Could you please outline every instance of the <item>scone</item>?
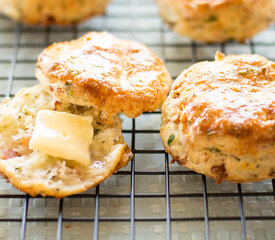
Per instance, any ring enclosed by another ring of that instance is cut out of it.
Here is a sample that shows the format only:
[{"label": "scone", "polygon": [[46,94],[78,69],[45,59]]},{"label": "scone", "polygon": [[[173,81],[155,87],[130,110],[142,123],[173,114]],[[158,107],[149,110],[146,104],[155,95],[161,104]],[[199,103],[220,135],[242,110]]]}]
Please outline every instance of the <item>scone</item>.
[{"label": "scone", "polygon": [[217,53],[215,62],[200,62],[183,71],[174,83],[171,91],[162,108],[161,138],[166,151],[172,155],[173,160],[186,167],[215,179],[218,183],[224,180],[235,182],[251,182],[274,178],[275,174],[275,63],[257,55],[233,55],[225,57],[221,53]]},{"label": "scone", "polygon": [[18,94],[11,100],[7,98],[2,103],[0,109],[0,172],[17,188],[33,196],[40,194],[44,196],[53,196],[59,198],[82,192],[89,188],[97,185],[120,168],[126,165],[132,157],[132,153],[124,141],[122,134],[121,121],[117,115],[111,125],[105,125],[99,122],[95,115],[93,108],[82,107],[71,104],[64,104],[53,99],[51,95],[42,88],[41,84],[33,87],[20,90]]},{"label": "scone", "polygon": [[161,107],[169,91],[171,83],[171,78],[163,63],[152,51],[142,44],[134,41],[125,40],[121,40],[110,34],[105,32],[90,32],[76,40],[66,42],[56,43],[50,46],[43,51],[38,58],[36,76],[43,86],[51,91],[55,97],[61,101],[75,104],[83,106],[94,107],[102,122],[109,123],[113,121],[113,117],[120,113],[124,113],[127,117],[135,118],[145,111],[153,111]]},{"label": "scone", "polygon": [[0,10],[1,12],[17,21],[21,21],[25,23],[45,25],[54,24],[64,25],[73,24],[80,22],[88,18],[88,17],[104,13],[106,7],[110,0],[18,0],[0,0]]},{"label": "scone", "polygon": [[173,30],[179,34],[187,36],[194,40],[208,43],[219,42],[224,42],[230,40],[234,40],[242,42],[258,33],[269,26],[269,24],[275,20],[275,0],[194,0],[156,0],[161,15],[165,22],[167,22]]}]

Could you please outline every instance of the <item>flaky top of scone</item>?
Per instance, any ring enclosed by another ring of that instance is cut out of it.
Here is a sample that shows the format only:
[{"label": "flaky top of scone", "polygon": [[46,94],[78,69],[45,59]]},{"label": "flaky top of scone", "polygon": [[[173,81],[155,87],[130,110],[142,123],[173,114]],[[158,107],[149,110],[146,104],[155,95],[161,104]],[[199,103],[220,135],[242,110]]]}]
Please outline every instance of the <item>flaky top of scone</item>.
[{"label": "flaky top of scone", "polygon": [[111,122],[114,115],[121,112],[130,117],[134,118],[146,111],[153,111],[160,107],[164,100],[169,90],[171,82],[171,78],[162,61],[150,50],[145,46],[137,42],[125,40],[121,40],[105,32],[91,32],[76,40],[54,44],[45,49],[39,56],[37,64],[38,69],[36,75],[42,84],[51,90],[55,97],[65,102],[86,106],[93,106],[101,116],[103,122]]},{"label": "flaky top of scone", "polygon": [[211,62],[203,62],[195,64],[183,72],[174,83],[171,93],[168,98],[163,107],[169,119],[175,122],[181,123],[183,129],[188,129],[189,133],[197,135],[209,135],[213,134],[222,136],[227,134],[232,135],[238,138],[248,138],[253,141],[275,141],[275,64],[263,57],[256,55],[232,55],[225,57],[221,54],[217,52],[215,61]]}]

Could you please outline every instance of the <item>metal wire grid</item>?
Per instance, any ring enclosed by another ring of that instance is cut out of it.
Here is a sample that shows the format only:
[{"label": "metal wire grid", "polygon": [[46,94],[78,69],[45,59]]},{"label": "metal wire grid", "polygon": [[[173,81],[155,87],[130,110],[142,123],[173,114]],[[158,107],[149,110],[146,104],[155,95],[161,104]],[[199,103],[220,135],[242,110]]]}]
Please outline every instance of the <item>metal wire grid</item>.
[{"label": "metal wire grid", "polygon": [[[61,239],[67,222],[93,222],[93,229],[92,234],[86,239],[101,239],[99,226],[101,222],[126,222],[130,223],[130,228],[128,234],[124,239],[141,239],[140,232],[136,232],[136,224],[141,222],[150,224],[152,222],[162,222],[165,226],[165,232],[161,239],[176,239],[171,225],[175,222],[179,223],[192,222],[204,222],[204,227],[203,234],[195,236],[193,239],[223,239],[212,233],[211,226],[212,222],[222,222],[226,226],[227,222],[240,222],[239,238],[230,237],[226,239],[240,239],[245,240],[251,239],[247,233],[246,222],[269,221],[275,221],[275,214],[246,216],[244,206],[244,197],[275,197],[275,181],[272,179],[272,188],[265,192],[260,188],[255,191],[243,191],[243,184],[237,184],[237,191],[220,192],[214,191],[209,192],[208,181],[205,176],[201,176],[202,189],[202,193],[179,192],[181,193],[171,193],[170,187],[170,181],[173,176],[199,176],[198,174],[183,168],[177,168],[169,167],[169,156],[165,153],[163,149],[139,149],[136,145],[136,140],[138,135],[143,134],[146,136],[159,133],[159,130],[147,129],[136,129],[137,120],[131,119],[131,128],[122,130],[124,134],[129,136],[131,147],[134,157],[131,163],[129,170],[121,170],[114,176],[129,176],[130,180],[130,193],[100,193],[100,185],[96,187],[95,192],[79,194],[69,197],[69,199],[85,199],[90,198],[94,199],[94,214],[90,217],[64,217],[64,199],[58,200],[58,212],[57,217],[29,217],[29,205],[32,198],[27,195],[22,193],[12,194],[9,193],[0,195],[0,199],[10,199],[14,198],[23,200],[22,211],[22,216],[18,217],[4,217],[0,218],[0,222],[16,222],[20,223],[20,234],[14,239],[36,239],[32,236],[26,236],[27,224],[31,222],[52,222],[57,224],[56,231],[56,239]],[[137,33],[155,32],[160,34],[160,42],[148,44],[150,47],[160,49],[160,53],[167,65],[172,65],[179,64],[182,70],[186,64],[194,63],[206,59],[198,56],[198,51],[202,48],[214,48],[226,53],[232,47],[241,45],[234,43],[208,46],[204,44],[198,44],[194,42],[171,42],[167,43],[165,36],[170,31],[161,25],[158,27],[139,29],[136,24],[137,19],[143,18],[146,19],[159,18],[156,14],[148,12],[141,14],[137,14],[136,9],[138,5],[151,6],[153,2],[132,0],[126,1],[114,1],[112,5],[118,7],[130,6],[131,11],[124,14],[109,13],[105,16],[101,17],[101,24],[100,28],[113,32],[117,35],[121,33],[130,33],[131,38],[136,39]],[[0,65],[9,64],[8,76],[0,77],[0,81],[7,82],[5,92],[0,93],[0,97],[12,96],[13,85],[15,80],[20,81],[35,80],[34,77],[22,75],[15,76],[17,64],[24,63],[35,65],[35,59],[24,58],[18,59],[19,50],[23,48],[34,48],[38,47],[43,48],[51,43],[50,38],[51,33],[66,34],[70,33],[72,38],[76,37],[87,31],[93,30],[92,26],[79,27],[78,26],[62,29],[50,27],[43,29],[28,27],[18,23],[7,27],[5,26],[0,26],[0,39],[2,34],[13,34],[13,40],[0,42],[0,51],[8,48],[12,50],[10,54],[10,59],[0,58]],[[124,198],[129,199],[130,214],[129,217],[101,217],[99,213],[100,211],[100,198],[116,198],[120,199]],[[176,217],[171,215],[171,200],[176,199],[187,199],[191,201],[196,198],[202,198],[203,210],[203,216],[190,216]],[[136,217],[136,203],[137,199],[148,199],[151,198],[158,198],[165,199],[165,217]],[[239,208],[239,214],[235,216],[210,216],[209,211],[209,199],[232,198],[238,198]],[[136,193],[136,187],[137,176],[164,176],[165,182],[165,193]],[[140,155],[162,155],[160,161],[164,161],[164,169],[161,171],[156,171],[136,170],[136,156]],[[111,17],[123,19],[130,22],[130,28],[122,30],[120,27],[108,28],[106,19]],[[191,50],[191,58],[173,58],[167,56],[166,48],[172,48],[176,51],[187,48]],[[39,33],[44,35],[43,44],[21,42],[22,36],[27,33]],[[270,48],[275,47],[275,37],[267,43],[263,43],[252,40],[244,46],[248,48],[250,53],[255,53],[255,46],[262,46]],[[150,115],[160,115],[159,111],[152,113],[144,113],[143,116]],[[265,239],[275,239],[270,235],[265,235]],[[5,17],[1,16],[0,20],[7,21],[11,24]],[[172,73],[174,79],[177,75]],[[274,199],[269,199],[269,201],[274,201]],[[182,239],[180,234],[178,239]],[[38,196],[36,199],[43,198]],[[271,28],[271,32],[275,31]]]}]

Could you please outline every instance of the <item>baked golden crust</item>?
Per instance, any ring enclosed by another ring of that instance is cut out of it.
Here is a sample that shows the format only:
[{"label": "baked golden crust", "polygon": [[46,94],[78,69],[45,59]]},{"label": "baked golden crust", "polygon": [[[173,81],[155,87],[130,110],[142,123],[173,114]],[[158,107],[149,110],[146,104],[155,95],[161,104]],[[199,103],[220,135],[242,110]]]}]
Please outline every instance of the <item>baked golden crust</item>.
[{"label": "baked golden crust", "polygon": [[160,107],[165,99],[170,88],[171,78],[162,61],[145,46],[137,42],[125,40],[121,40],[105,32],[91,32],[74,41],[53,44],[47,48],[40,54],[37,64],[38,69],[36,75],[39,80],[42,84],[53,92],[54,96],[64,102],[70,102],[78,105],[87,106],[93,106],[101,115],[103,121],[107,122],[111,122],[114,115],[121,112],[130,117],[134,118],[146,111],[153,111]]},{"label": "baked golden crust", "polygon": [[263,57],[256,55],[233,55],[225,57],[217,52],[216,61],[210,62],[203,62],[195,64],[183,72],[174,83],[171,91],[162,108],[162,118],[161,135],[165,148],[173,157],[178,162],[196,171],[215,178],[219,182],[223,179],[236,182],[258,181],[274,177],[275,160],[275,64]]},{"label": "baked golden crust", "polygon": [[245,138],[249,137],[252,141],[275,141],[275,63],[257,55],[232,55],[213,62],[205,62],[197,63],[187,70],[183,72],[175,82],[171,94],[173,111],[177,111],[178,120],[182,123],[184,128],[188,127],[194,129],[191,131],[201,134],[206,134],[210,132],[214,132],[218,134],[227,134],[241,138]]},{"label": "baked golden crust", "polygon": [[264,29],[275,20],[275,0],[194,0],[156,0],[157,4],[159,5],[160,13],[163,18],[171,27],[176,33],[188,36],[197,41],[210,42],[222,42],[230,40],[234,40],[242,42]]},{"label": "baked golden crust", "polygon": [[39,24],[43,25],[56,24],[63,25],[74,24],[84,20],[88,17],[104,13],[106,7],[110,0],[57,0],[59,1],[51,0],[46,1],[42,0],[0,0],[0,9],[3,13],[17,21],[20,21],[31,24]]},{"label": "baked golden crust", "polygon": [[[33,196],[40,194],[44,196],[53,196],[58,198],[62,198],[74,194],[79,193],[99,184],[119,169],[123,167],[131,160],[132,156],[131,151],[124,141],[119,117],[116,117],[111,125],[106,125],[99,123],[97,118],[93,115],[93,109],[71,105],[58,103],[40,86],[33,86],[35,87],[23,89],[11,100],[5,99],[1,105],[0,112],[0,172],[17,188]],[[87,167],[73,161],[66,161],[60,158],[53,157],[35,150],[29,150],[29,141],[31,137],[35,122],[36,112],[42,109],[47,109],[94,117],[92,124],[96,132],[90,147],[91,163]]]}]

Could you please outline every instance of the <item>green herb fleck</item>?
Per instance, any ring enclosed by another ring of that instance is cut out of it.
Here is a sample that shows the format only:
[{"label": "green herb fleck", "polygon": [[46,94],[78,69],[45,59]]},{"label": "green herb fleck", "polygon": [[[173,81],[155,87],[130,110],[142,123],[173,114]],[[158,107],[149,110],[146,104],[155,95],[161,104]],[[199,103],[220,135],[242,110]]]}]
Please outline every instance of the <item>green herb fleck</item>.
[{"label": "green herb fleck", "polygon": [[97,135],[100,130],[101,129],[94,129],[94,136]]},{"label": "green herb fleck", "polygon": [[205,21],[207,23],[209,23],[214,22],[218,20],[217,16],[212,15],[208,17]]},{"label": "green herb fleck", "polygon": [[211,152],[221,153],[221,150],[219,148],[215,147],[211,147],[206,149],[209,150]]},{"label": "green herb fleck", "polygon": [[103,66],[101,66],[93,64],[94,67],[103,68]]},{"label": "green herb fleck", "polygon": [[230,155],[238,161],[242,160],[238,157],[234,155]]},{"label": "green herb fleck", "polygon": [[71,83],[67,81],[65,84],[65,90],[68,95],[70,91],[72,86],[72,83]]},{"label": "green herb fleck", "polygon": [[173,134],[171,134],[168,139],[167,144],[170,145],[173,141],[175,139],[175,135]]},{"label": "green herb fleck", "polygon": [[20,170],[21,168],[20,167],[16,167],[15,170],[16,171]]},{"label": "green herb fleck", "polygon": [[248,69],[244,69],[240,71],[239,70],[239,74],[243,76],[249,74],[247,73],[251,72],[251,69],[246,68]]},{"label": "green herb fleck", "polygon": [[254,73],[258,74],[261,73],[265,73],[266,69],[265,67],[264,69],[264,67],[260,69],[254,68],[250,67],[252,68],[245,68],[240,70],[239,73],[241,75],[254,74]]},{"label": "green herb fleck", "polygon": [[76,70],[72,70],[70,71],[73,76],[76,76],[80,74],[80,71]]}]

